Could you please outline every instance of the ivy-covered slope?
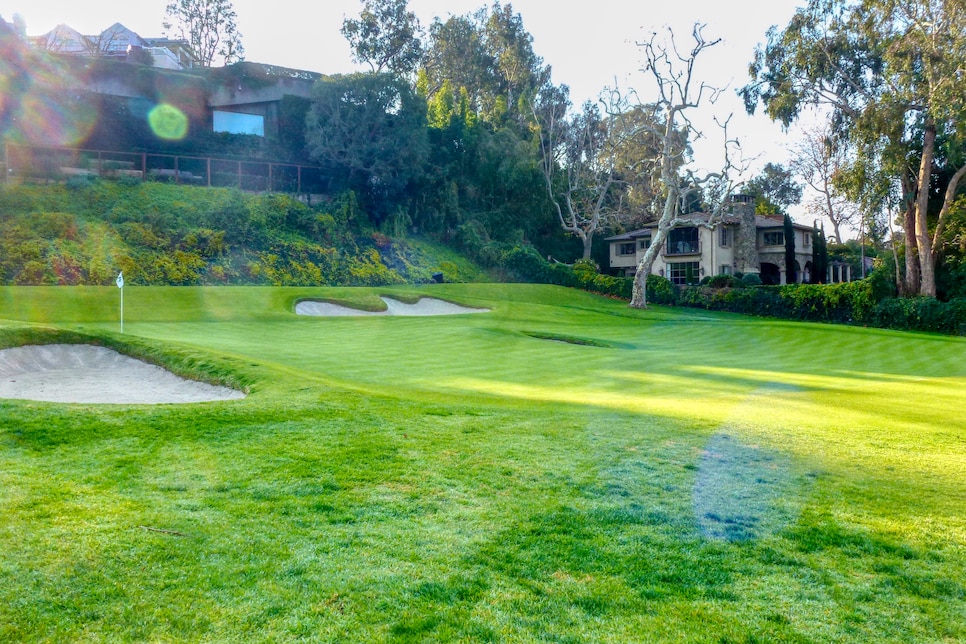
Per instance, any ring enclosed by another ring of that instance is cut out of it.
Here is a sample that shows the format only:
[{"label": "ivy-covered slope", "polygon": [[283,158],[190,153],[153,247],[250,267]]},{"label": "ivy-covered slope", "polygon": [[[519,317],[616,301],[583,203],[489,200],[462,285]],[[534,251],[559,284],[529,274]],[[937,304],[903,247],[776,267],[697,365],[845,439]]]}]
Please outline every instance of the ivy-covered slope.
[{"label": "ivy-covered slope", "polygon": [[322,204],[307,205],[291,195],[246,193],[232,189],[203,188],[156,183],[95,182],[48,185],[0,185],[0,284],[110,284],[120,270],[129,284],[161,284],[374,285],[430,281],[435,273],[443,273],[446,281],[476,281],[484,278],[480,270],[455,252],[424,240],[393,238],[365,227],[367,220],[350,194]]}]

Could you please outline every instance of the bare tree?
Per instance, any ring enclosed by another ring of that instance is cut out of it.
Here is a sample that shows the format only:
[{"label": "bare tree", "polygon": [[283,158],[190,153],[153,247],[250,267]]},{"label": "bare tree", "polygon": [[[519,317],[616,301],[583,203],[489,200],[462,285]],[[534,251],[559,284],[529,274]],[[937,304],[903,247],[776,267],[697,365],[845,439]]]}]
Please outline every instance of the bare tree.
[{"label": "bare tree", "polygon": [[225,65],[242,60],[244,56],[244,49],[241,42],[241,33],[237,30],[236,21],[237,16],[230,0],[172,0],[166,7],[166,19],[162,25],[167,35],[173,34],[189,42],[200,65],[204,67],[210,67],[216,55],[222,56]]},{"label": "bare tree", "polygon": [[830,126],[826,123],[812,127],[803,132],[802,138],[792,149],[793,157],[792,166],[812,191],[804,204],[807,212],[814,217],[827,219],[832,225],[836,242],[843,243],[841,228],[845,226],[853,226],[859,222],[861,215],[858,205],[852,201],[837,187],[836,182],[848,168],[852,161],[848,149],[837,142],[834,137]]},{"label": "bare tree", "polygon": [[653,155],[653,149],[641,153],[647,142],[647,128],[653,129],[654,122],[643,122],[646,111],[628,109],[626,98],[616,91],[604,92],[598,104],[586,102],[581,111],[567,118],[566,112],[569,105],[566,88],[562,87],[543,94],[539,108],[530,106],[540,129],[541,167],[548,196],[553,204],[562,229],[582,240],[584,259],[590,259],[594,234],[629,214],[629,196],[631,187],[641,184],[639,176]]},{"label": "bare tree", "polygon": [[[737,188],[732,178],[737,169],[732,160],[732,152],[737,146],[737,142],[728,138],[727,129],[729,118],[718,122],[724,135],[724,161],[720,171],[701,174],[686,169],[688,148],[686,142],[691,137],[699,138],[703,136],[689,117],[689,113],[707,103],[713,104],[723,90],[697,81],[694,68],[697,58],[706,50],[720,43],[720,38],[709,42],[702,34],[704,25],[695,24],[692,30],[693,45],[690,50],[682,53],[671,30],[667,41],[661,41],[656,33],[646,42],[637,44],[643,49],[645,60],[644,72],[652,77],[658,94],[656,104],[662,112],[661,129],[654,132],[663,142],[655,162],[660,171],[659,179],[664,195],[662,211],[650,245],[639,262],[635,273],[630,306],[636,308],[646,308],[646,281],[653,264],[671,229],[682,222],[682,206],[691,194],[704,190],[706,194],[719,195],[710,210],[708,219],[699,225],[714,228],[722,220],[730,194]],[[683,129],[685,145],[681,144],[680,133]],[[690,225],[697,223],[689,220]]]}]

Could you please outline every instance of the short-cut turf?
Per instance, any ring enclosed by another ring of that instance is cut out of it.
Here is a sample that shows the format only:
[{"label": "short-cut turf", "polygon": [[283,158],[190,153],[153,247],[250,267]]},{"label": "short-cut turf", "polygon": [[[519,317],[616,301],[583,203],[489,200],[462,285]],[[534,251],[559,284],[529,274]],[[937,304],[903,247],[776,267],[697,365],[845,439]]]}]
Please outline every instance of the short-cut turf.
[{"label": "short-cut turf", "polygon": [[[153,355],[174,368],[246,385],[248,399],[186,406],[99,406],[0,401],[0,640],[7,641],[823,641],[962,641],[966,631],[966,339],[779,321],[657,307],[641,313],[615,301],[552,286],[448,284],[388,289],[125,288],[125,335],[118,334],[116,288],[0,288],[0,344],[42,337],[88,339]],[[411,302],[421,294],[492,311],[486,314],[420,318],[309,318],[293,314],[295,301],[312,298],[371,309],[383,293]]]}]

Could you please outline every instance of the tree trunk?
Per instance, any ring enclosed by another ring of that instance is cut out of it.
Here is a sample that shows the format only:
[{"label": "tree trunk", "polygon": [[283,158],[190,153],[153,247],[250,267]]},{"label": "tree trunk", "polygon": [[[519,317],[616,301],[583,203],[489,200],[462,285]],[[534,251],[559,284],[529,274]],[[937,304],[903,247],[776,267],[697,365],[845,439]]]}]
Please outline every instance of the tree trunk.
[{"label": "tree trunk", "polygon": [[905,209],[903,223],[905,233],[904,237],[905,253],[905,282],[900,284],[900,290],[904,296],[913,296],[919,292],[921,278],[920,274],[918,256],[918,246],[915,235],[916,223],[916,206],[914,178],[909,173],[904,173],[902,181]]},{"label": "tree trunk", "polygon": [[918,192],[916,206],[916,222],[915,231],[918,247],[919,263],[921,274],[921,284],[919,293],[925,296],[936,297],[935,265],[932,253],[932,247],[928,229],[927,213],[931,172],[936,138],[936,129],[934,124],[928,123],[925,130],[922,156],[918,180]]},{"label": "tree trunk", "polygon": [[844,243],[840,235],[840,227],[838,222],[834,219],[830,219],[833,227],[834,236],[837,244],[841,244]]},{"label": "tree trunk", "polygon": [[647,273],[641,273],[639,268],[632,283],[632,295],[630,305],[633,308],[643,309],[647,308],[646,301],[646,287]]},{"label": "tree trunk", "polygon": [[583,255],[582,257],[585,261],[591,259],[592,252],[592,248],[593,234],[586,234],[581,236],[581,240],[583,245]]}]

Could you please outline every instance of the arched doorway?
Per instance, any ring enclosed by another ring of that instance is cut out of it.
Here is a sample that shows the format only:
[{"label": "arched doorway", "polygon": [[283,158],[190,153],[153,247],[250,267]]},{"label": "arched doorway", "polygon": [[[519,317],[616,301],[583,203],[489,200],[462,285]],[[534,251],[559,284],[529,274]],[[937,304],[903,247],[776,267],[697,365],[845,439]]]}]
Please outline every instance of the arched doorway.
[{"label": "arched doorway", "polygon": [[762,262],[760,266],[760,277],[764,285],[777,285],[781,284],[781,271],[779,266],[775,264]]}]

